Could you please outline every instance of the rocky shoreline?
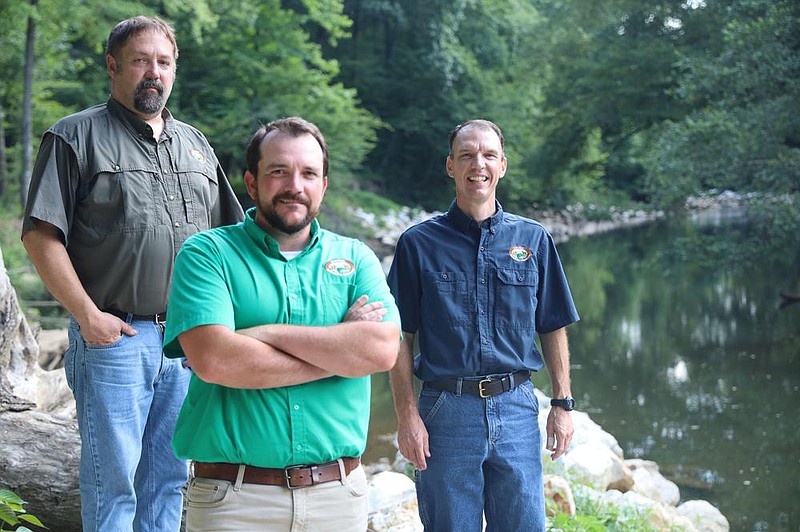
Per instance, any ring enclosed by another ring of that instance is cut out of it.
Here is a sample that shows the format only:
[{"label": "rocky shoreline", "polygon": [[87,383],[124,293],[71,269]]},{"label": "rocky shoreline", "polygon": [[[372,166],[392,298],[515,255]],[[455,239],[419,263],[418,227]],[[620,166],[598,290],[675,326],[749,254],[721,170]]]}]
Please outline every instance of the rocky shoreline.
[{"label": "rocky shoreline", "polygon": [[[557,461],[552,461],[547,450],[542,447],[542,459],[545,466],[545,497],[553,504],[548,504],[548,516],[553,517],[556,512],[574,516],[576,512],[576,499],[587,501],[598,507],[613,507],[619,525],[627,521],[635,523],[644,519],[656,530],[683,530],[687,532],[727,532],[731,528],[726,518],[716,507],[704,500],[682,500],[678,486],[663,476],[655,462],[639,459],[625,459],[622,450],[614,436],[605,431],[584,412],[573,411],[575,434],[567,454]],[[367,466],[370,482],[370,505],[369,530],[375,532],[419,532],[423,530],[418,514],[414,483],[408,475],[414,469],[398,452],[391,464],[388,459]],[[549,408],[549,398],[537,389],[536,393],[540,408],[539,422],[540,430],[544,432]]]}]

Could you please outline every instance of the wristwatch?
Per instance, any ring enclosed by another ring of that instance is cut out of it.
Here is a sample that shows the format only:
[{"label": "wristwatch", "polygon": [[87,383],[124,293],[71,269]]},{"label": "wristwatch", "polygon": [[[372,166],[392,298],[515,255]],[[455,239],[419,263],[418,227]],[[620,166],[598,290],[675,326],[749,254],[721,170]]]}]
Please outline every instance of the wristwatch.
[{"label": "wristwatch", "polygon": [[568,396],[563,399],[550,399],[550,406],[557,406],[562,408],[567,411],[572,411],[575,407],[575,401],[572,397]]}]

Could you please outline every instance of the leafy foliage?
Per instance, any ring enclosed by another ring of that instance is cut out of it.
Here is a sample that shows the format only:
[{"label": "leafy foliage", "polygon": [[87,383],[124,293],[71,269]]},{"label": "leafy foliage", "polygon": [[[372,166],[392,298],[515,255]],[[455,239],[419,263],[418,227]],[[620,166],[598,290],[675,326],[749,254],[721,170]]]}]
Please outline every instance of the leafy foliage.
[{"label": "leafy foliage", "polygon": [[[508,209],[525,211],[620,198],[666,206],[680,205],[688,194],[712,188],[794,194],[800,187],[800,5],[790,0],[734,0],[726,3],[676,0],[613,0],[590,4],[549,0],[311,0],[88,0],[77,3],[39,0],[34,4],[20,0],[0,4],[1,71],[0,105],[9,176],[0,176],[10,186],[20,170],[25,27],[28,15],[37,21],[34,95],[34,143],[57,118],[106,99],[108,91],[103,45],[114,22],[134,14],[157,14],[175,23],[180,49],[178,80],[169,106],[178,118],[197,125],[207,135],[234,182],[242,174],[245,143],[258,124],[287,115],[301,115],[319,124],[330,140],[332,184],[383,194],[398,203],[432,210],[445,208],[452,197],[452,184],[444,171],[448,133],[457,123],[479,116],[496,121],[505,131],[509,170],[498,192]],[[19,193],[8,185],[6,195]]]},{"label": "leafy foliage", "polygon": [[[28,524],[42,528],[46,528],[38,518],[26,512],[24,508],[26,502],[20,498],[17,494],[10,490],[6,489],[0,489],[0,530],[15,530],[18,532],[31,532],[33,531],[24,524]],[[9,526],[14,528],[5,528]]]}]

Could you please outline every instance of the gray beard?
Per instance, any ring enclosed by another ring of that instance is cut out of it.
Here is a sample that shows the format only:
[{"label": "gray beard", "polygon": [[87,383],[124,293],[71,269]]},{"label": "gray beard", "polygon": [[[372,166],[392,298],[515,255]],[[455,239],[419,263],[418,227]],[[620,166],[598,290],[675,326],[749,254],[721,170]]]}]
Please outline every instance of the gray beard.
[{"label": "gray beard", "polygon": [[161,94],[156,93],[152,93],[148,90],[142,90],[136,92],[134,96],[134,108],[142,114],[150,116],[155,115],[160,113],[164,106],[164,102]]}]

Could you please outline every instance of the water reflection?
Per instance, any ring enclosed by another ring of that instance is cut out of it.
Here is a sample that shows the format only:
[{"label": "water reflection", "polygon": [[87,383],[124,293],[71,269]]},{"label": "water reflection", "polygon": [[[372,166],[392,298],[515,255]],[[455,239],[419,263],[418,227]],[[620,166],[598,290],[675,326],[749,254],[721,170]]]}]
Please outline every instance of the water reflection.
[{"label": "water reflection", "polygon": [[780,291],[800,288],[798,247],[769,250],[758,230],[729,218],[718,218],[714,224],[669,221],[644,228],[573,240],[560,247],[583,321],[569,331],[573,355],[582,367],[574,371],[573,390],[581,395],[581,404],[589,405],[594,419],[617,437],[627,456],[657,460],[664,473],[679,484],[684,498],[701,497],[719,506],[731,522],[732,530],[797,530],[800,526],[798,508],[800,461],[797,420],[800,377],[800,306],[779,310]]},{"label": "water reflection", "polygon": [[[639,457],[657,461],[665,474],[680,485],[683,499],[703,498],[720,507],[734,530],[783,531],[800,529],[800,450],[800,423],[800,303],[780,309],[780,291],[800,292],[800,246],[796,237],[780,240],[774,229],[758,229],[740,222],[737,217],[721,216],[707,220],[668,221],[634,229],[570,240],[559,247],[582,320],[569,330],[573,362],[573,389],[581,408],[617,438],[627,458]],[[394,456],[394,449],[386,437],[396,429],[388,380],[384,374],[373,379],[373,414],[368,459]],[[544,374],[534,377],[535,384],[546,390],[550,386]]]}]

